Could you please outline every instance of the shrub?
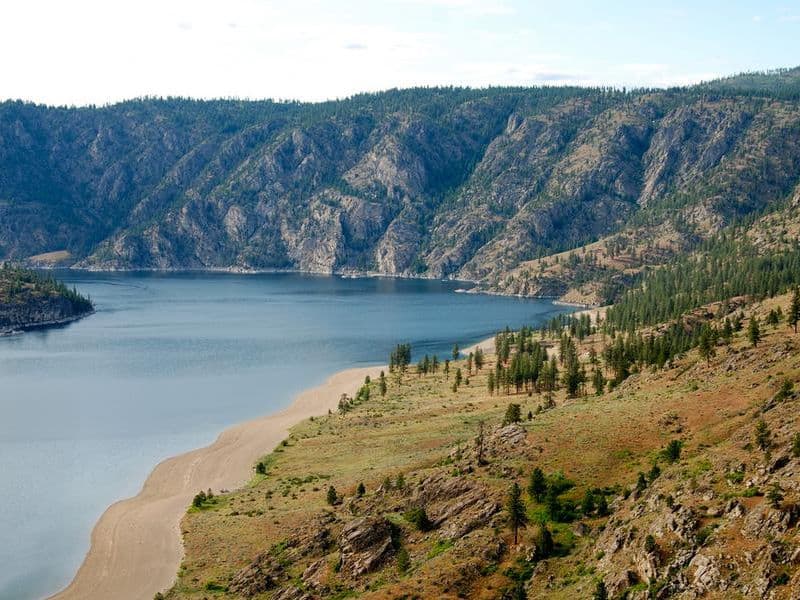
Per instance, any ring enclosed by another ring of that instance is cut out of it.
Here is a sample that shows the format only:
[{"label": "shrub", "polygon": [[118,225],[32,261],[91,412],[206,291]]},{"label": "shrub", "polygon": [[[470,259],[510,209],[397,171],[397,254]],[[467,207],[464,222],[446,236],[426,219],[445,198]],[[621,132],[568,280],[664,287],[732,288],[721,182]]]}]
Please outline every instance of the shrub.
[{"label": "shrub", "polygon": [[337,504],[338,500],[338,495],[336,490],[332,484],[328,489],[326,496],[326,500],[329,505],[333,505]]},{"label": "shrub", "polygon": [[513,423],[518,423],[522,420],[521,417],[521,408],[519,404],[514,403],[510,403],[507,407],[503,420],[503,425],[507,425]]},{"label": "shrub", "polygon": [[399,572],[405,573],[409,570],[410,566],[410,558],[408,553],[406,549],[401,547],[397,554],[397,567]]},{"label": "shrub", "polygon": [[680,459],[681,452],[682,448],[682,442],[679,440],[671,440],[667,445],[664,450],[663,454],[666,460],[672,463]]},{"label": "shrub", "polygon": [[418,531],[427,531],[431,529],[433,525],[429,519],[424,508],[419,506],[417,507],[412,507],[404,513],[405,520],[412,524]]}]

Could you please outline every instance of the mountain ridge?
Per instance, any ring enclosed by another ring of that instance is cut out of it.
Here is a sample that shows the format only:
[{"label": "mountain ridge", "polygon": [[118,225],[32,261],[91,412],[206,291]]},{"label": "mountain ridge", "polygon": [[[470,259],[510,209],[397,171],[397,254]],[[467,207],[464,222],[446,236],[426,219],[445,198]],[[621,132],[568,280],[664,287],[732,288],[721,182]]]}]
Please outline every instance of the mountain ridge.
[{"label": "mountain ridge", "polygon": [[800,185],[800,68],[760,74],[747,74],[686,88],[625,91],[597,88],[433,88],[390,91],[317,104],[172,99],[131,101],[101,108],[50,108],[15,102],[0,103],[0,257],[16,260],[55,251],[68,251],[67,266],[96,269],[164,269],[295,270],[328,273],[374,273],[396,276],[445,278],[479,282],[489,289],[503,292],[503,280],[523,262],[590,244],[624,230],[643,230],[645,224],[673,220],[700,239],[748,215],[775,207]]}]

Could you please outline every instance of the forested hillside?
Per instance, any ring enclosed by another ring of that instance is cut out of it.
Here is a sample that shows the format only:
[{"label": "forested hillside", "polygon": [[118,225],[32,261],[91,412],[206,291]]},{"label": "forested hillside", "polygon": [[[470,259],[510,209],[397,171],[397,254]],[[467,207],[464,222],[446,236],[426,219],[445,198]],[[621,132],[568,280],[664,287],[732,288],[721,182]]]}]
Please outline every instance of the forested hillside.
[{"label": "forested hillside", "polygon": [[779,208],[800,186],[800,69],[734,77],[689,88],[626,91],[578,88],[411,89],[361,95],[345,100],[320,104],[140,99],[107,107],[51,108],[16,102],[0,103],[0,259],[27,259],[102,269],[157,268],[296,269],[319,272],[364,272],[476,280],[501,292],[561,296],[572,284],[556,277],[552,285],[539,285],[518,269],[528,261],[602,240],[612,244],[629,235],[639,265],[659,262],[695,246],[712,233],[750,216]]},{"label": "forested hillside", "polygon": [[62,283],[52,278],[41,275],[33,271],[4,264],[0,268],[0,335],[25,329],[49,325],[56,325],[75,320],[92,312],[94,308],[90,299],[81,295],[74,289],[69,289]]}]

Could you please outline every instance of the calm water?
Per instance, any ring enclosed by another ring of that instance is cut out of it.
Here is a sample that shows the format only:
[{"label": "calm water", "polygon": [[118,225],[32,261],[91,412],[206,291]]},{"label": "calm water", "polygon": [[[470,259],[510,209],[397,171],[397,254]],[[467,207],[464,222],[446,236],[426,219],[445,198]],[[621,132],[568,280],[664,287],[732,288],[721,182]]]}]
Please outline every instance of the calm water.
[{"label": "calm water", "polygon": [[64,328],[34,332],[0,340],[0,598],[24,600],[54,593],[70,580],[88,547],[91,528],[109,503],[136,493],[153,466],[163,458],[210,443],[224,427],[282,408],[300,390],[319,383],[341,368],[384,362],[395,342],[411,341],[415,356],[426,353],[448,354],[454,342],[464,345],[484,338],[502,327],[536,323],[560,311],[549,302],[452,293],[459,286],[450,283],[381,279],[347,279],[294,275],[241,276],[224,274],[110,274],[64,273],[62,277],[95,300],[98,313]]}]

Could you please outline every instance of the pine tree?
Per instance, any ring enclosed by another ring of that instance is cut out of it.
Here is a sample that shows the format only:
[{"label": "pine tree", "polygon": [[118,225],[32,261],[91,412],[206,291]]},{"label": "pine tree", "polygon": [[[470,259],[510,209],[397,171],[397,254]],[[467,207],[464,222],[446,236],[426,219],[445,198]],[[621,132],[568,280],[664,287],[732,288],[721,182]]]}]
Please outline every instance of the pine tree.
[{"label": "pine tree", "polygon": [[363,482],[360,482],[357,487],[356,493],[357,497],[363,497],[366,491],[366,490],[365,486]]},{"label": "pine tree", "polygon": [[758,448],[765,452],[769,450],[771,446],[771,432],[767,424],[763,419],[759,419],[756,425],[755,432],[755,441]]},{"label": "pine tree", "polygon": [[536,528],[534,536],[534,542],[536,550],[536,560],[542,560],[547,558],[553,553],[555,546],[551,531],[547,527],[546,523],[543,519]]},{"label": "pine tree", "polygon": [[529,495],[534,501],[538,503],[542,502],[547,491],[547,482],[543,472],[540,468],[536,467],[531,473],[527,490]]},{"label": "pine tree", "polygon": [[387,384],[385,374],[383,370],[380,373],[379,382],[379,386],[381,397],[385,397],[387,390]]},{"label": "pine tree", "polygon": [[525,503],[522,499],[520,486],[515,481],[510,488],[507,503],[507,513],[509,525],[512,529],[514,534],[514,544],[518,544],[518,530],[527,525],[528,521]]},{"label": "pine tree", "polygon": [[495,376],[493,371],[490,371],[488,375],[487,381],[487,385],[488,391],[490,395],[493,395],[495,388]]},{"label": "pine tree", "polygon": [[507,407],[504,417],[503,421],[503,425],[521,422],[521,409],[520,404],[514,403],[510,403]]},{"label": "pine tree", "polygon": [[793,288],[792,297],[789,310],[788,319],[790,324],[793,328],[796,335],[798,328],[798,323],[800,320],[800,288],[796,284]]},{"label": "pine tree", "polygon": [[775,481],[770,488],[766,496],[772,508],[778,509],[780,505],[784,498],[783,490],[777,481]]},{"label": "pine tree", "polygon": [[329,505],[333,505],[337,504],[338,500],[338,495],[336,490],[332,484],[328,489],[326,496],[326,500]]},{"label": "pine tree", "polygon": [[483,368],[484,364],[484,353],[479,346],[475,351],[474,358],[475,366],[477,371],[479,371]]},{"label": "pine tree", "polygon": [[608,593],[604,582],[601,578],[600,580],[598,580],[594,591],[592,596],[592,600],[608,600]]},{"label": "pine tree", "polygon": [[452,351],[452,358],[455,362],[459,357],[460,352],[458,344],[454,344]]},{"label": "pine tree", "polygon": [[760,331],[757,319],[756,319],[754,314],[750,319],[748,327],[748,338],[750,342],[753,347],[757,347],[761,337]]},{"label": "pine tree", "polygon": [[484,456],[485,430],[485,424],[483,420],[478,421],[478,433],[475,440],[476,448],[477,461],[480,466],[485,464]]},{"label": "pine tree", "polygon": [[598,366],[596,366],[593,373],[592,380],[596,395],[602,395],[605,389],[606,381],[601,368]]},{"label": "pine tree", "polygon": [[716,354],[716,350],[714,346],[713,335],[710,326],[706,323],[701,328],[698,346],[698,350],[701,358],[703,358],[710,365],[710,359]]}]

